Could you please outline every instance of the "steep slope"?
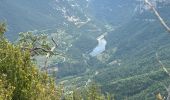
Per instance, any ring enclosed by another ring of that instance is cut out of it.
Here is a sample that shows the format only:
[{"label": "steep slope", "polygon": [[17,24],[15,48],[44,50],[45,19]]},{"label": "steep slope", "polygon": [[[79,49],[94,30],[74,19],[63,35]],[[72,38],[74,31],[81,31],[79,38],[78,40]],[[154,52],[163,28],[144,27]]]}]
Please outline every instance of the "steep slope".
[{"label": "steep slope", "polygon": [[[66,59],[63,63],[58,57],[51,58],[50,65],[58,68],[57,77],[59,81],[65,84],[67,89],[75,86],[80,87],[88,85],[93,80],[100,84],[103,91],[109,92],[113,93],[118,100],[126,98],[130,100],[142,99],[154,99],[154,93],[158,91],[166,95],[165,88],[161,83],[167,85],[169,80],[167,75],[162,70],[155,56],[156,51],[158,53],[161,61],[168,67],[170,63],[169,56],[170,51],[169,44],[170,40],[168,34],[160,24],[152,13],[148,9],[141,0],[49,0],[51,1],[44,0],[40,2],[37,0],[17,0],[13,1],[7,0],[0,0],[0,12],[1,14],[0,19],[6,19],[9,24],[9,30],[7,36],[11,39],[15,40],[16,33],[23,31],[36,30],[39,32],[49,33],[49,35],[54,37],[58,42],[59,46],[58,50],[66,55]],[[168,0],[154,0],[153,4],[156,6],[162,16],[166,19],[167,23],[170,23],[169,14],[170,5]],[[101,54],[95,57],[91,57],[89,54],[97,44],[97,37],[104,34],[107,44],[106,50]],[[40,64],[43,64],[43,59],[39,56]]]},{"label": "steep slope", "polygon": [[[70,85],[70,81],[76,82],[71,85],[77,84],[77,86],[86,86],[90,81],[94,80],[100,84],[103,91],[111,92],[111,93],[115,94],[116,99],[119,100],[125,99],[134,100],[138,99],[141,100],[145,99],[150,100],[155,100],[155,93],[160,92],[164,95],[167,95],[164,85],[169,85],[169,81],[168,76],[161,68],[156,58],[156,53],[158,53],[160,59],[165,65],[169,70],[170,59],[168,54],[170,53],[169,44],[170,40],[169,35],[156,18],[143,4],[142,2],[137,5],[136,4],[134,12],[130,19],[123,23],[118,27],[114,31],[108,32],[107,39],[108,43],[106,51],[100,55],[95,58],[91,58],[88,61],[88,66],[94,66],[88,70],[83,74],[79,76],[67,77],[63,79],[65,84]],[[167,23],[170,23],[168,15],[169,15],[169,2],[160,1],[155,4],[158,10],[162,16],[166,19]],[[104,17],[105,21],[103,22],[111,22],[111,19],[105,19]],[[114,26],[114,22],[109,25]],[[106,4],[102,2],[101,4]],[[121,9],[127,9],[126,8]]]},{"label": "steep slope", "polygon": [[[1,6],[0,13],[2,13],[2,16],[0,16],[0,19],[4,19],[7,21],[9,30],[6,36],[12,40],[14,40],[17,38],[17,34],[20,32],[25,31],[23,32],[28,31],[30,30],[36,32],[38,31],[47,33],[49,34],[54,33],[56,33],[51,35],[54,36],[58,39],[57,37],[59,33],[64,33],[61,38],[67,43],[70,42],[72,46],[67,50],[66,51],[66,52],[69,56],[69,58],[76,60],[84,59],[83,55],[85,54],[87,56],[97,44],[97,40],[96,39],[97,37],[105,32],[112,30],[112,26],[105,22],[105,23],[99,19],[94,16],[93,15],[92,9],[96,12],[93,4],[98,4],[102,3],[97,1],[82,0],[80,1],[74,0],[54,0],[46,1],[44,0],[40,2],[37,0],[29,0],[31,1],[21,0],[12,1],[8,0],[4,0],[0,2]],[[83,60],[82,60],[78,62],[78,66],[82,66]],[[70,39],[64,39],[65,34],[66,36],[73,37]],[[106,6],[107,3],[103,3],[102,8]],[[62,50],[67,48],[63,48],[63,45],[60,45],[60,46]],[[69,62],[67,65],[60,64],[58,65],[64,66],[68,66]],[[71,66],[69,67],[71,67],[75,64],[71,64]],[[121,4],[121,1],[117,3]],[[112,9],[116,11],[116,9],[112,8]],[[85,66],[89,66],[86,63]],[[54,62],[58,62],[56,61],[54,60]],[[66,74],[69,75],[71,74]]]},{"label": "steep slope", "polygon": [[[138,13],[137,12],[135,16],[133,16],[133,20],[131,20],[126,24],[122,26],[110,34],[108,36],[109,45],[108,43],[108,49],[110,48],[111,49],[116,47],[117,51],[111,55],[110,53],[108,54],[112,56],[110,56],[107,62],[109,64],[114,61],[118,59],[121,61],[121,65],[111,65],[115,67],[111,67],[106,70],[98,76],[96,76],[97,81],[104,80],[105,80],[103,84],[103,89],[107,91],[118,91],[114,93],[116,94],[120,94],[116,97],[122,97],[121,95],[127,96],[130,100],[135,99],[144,99],[150,100],[154,99],[154,93],[159,92],[163,90],[166,91],[163,85],[168,84],[167,79],[167,75],[160,70],[162,70],[160,66],[161,66],[158,62],[155,55],[157,52],[160,58],[160,59],[165,65],[168,68],[170,62],[169,61],[170,59],[168,54],[170,53],[169,44],[170,40],[169,35],[156,18],[149,10],[145,10],[142,12]],[[169,8],[169,3],[158,3],[157,1],[157,8],[160,13],[166,21],[168,23],[170,23],[168,15],[170,7]],[[163,75],[162,78],[158,76]],[[163,83],[164,84],[158,84],[160,83],[159,82]],[[156,78],[151,78],[153,76]],[[107,88],[110,87],[111,89]],[[105,85],[108,84],[108,86]],[[139,81],[142,80],[141,82]],[[129,85],[132,84],[134,85]]]}]

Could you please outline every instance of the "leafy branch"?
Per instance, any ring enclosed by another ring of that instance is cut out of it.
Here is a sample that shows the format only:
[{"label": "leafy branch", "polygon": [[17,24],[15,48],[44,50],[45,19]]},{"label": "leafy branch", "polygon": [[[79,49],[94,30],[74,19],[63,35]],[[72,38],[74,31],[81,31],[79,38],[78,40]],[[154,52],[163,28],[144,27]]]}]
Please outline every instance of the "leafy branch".
[{"label": "leafy branch", "polygon": [[55,53],[55,49],[59,46],[58,45],[52,36],[51,41],[52,41],[54,45],[52,47],[52,43],[49,43],[49,40],[47,35],[41,34],[35,35],[31,32],[27,32],[25,33],[20,33],[19,36],[20,36],[18,42],[19,40],[18,44],[20,45],[22,51],[24,51],[28,50],[30,53],[32,57],[42,55],[46,56],[45,62],[44,64],[44,68],[47,73],[47,63],[49,58],[54,55],[59,55]]}]

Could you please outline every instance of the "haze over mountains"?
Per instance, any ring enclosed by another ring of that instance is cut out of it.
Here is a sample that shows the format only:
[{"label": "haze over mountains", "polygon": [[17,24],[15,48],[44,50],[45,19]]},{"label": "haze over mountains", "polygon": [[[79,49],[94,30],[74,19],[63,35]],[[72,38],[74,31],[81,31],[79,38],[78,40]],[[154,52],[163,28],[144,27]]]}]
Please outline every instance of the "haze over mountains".
[{"label": "haze over mountains", "polygon": [[[169,81],[168,76],[161,68],[156,58],[155,53],[158,53],[160,59],[169,70],[170,60],[170,36],[160,24],[152,12],[144,4],[142,0],[40,0],[0,0],[0,20],[5,20],[8,24],[8,29],[7,36],[10,40],[15,41],[19,32],[35,31],[33,32],[38,33],[43,32],[52,36],[59,40],[59,51],[67,55],[66,60],[63,62],[57,59],[61,58],[55,57],[50,60],[50,66],[59,68],[56,76],[58,80],[66,85],[66,90],[68,90],[72,87],[83,87],[92,81],[96,81],[101,86],[102,90],[115,94],[116,100],[121,100],[125,98],[129,100],[155,100],[154,92],[161,91],[165,95],[167,94],[164,85],[168,85]],[[152,2],[165,20],[170,26],[170,0],[154,0]],[[106,50],[94,57],[89,54],[98,44],[97,37],[98,37],[104,34],[104,38],[108,43],[103,47]],[[40,56],[40,67],[43,60]]]}]

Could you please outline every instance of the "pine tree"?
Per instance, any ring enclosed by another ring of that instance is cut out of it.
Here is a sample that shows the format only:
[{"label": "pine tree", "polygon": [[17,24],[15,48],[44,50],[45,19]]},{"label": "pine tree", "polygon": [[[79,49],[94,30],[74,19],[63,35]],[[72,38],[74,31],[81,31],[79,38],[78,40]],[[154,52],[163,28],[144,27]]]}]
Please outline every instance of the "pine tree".
[{"label": "pine tree", "polygon": [[87,94],[88,100],[105,100],[104,94],[103,96],[101,93],[101,91],[98,86],[94,83],[93,83],[88,87]]}]

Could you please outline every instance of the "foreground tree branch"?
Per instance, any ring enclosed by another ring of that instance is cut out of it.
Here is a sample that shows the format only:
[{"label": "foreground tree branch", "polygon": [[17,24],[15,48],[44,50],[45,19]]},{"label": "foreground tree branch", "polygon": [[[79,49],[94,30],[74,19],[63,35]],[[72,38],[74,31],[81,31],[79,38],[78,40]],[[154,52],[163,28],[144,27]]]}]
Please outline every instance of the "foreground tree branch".
[{"label": "foreground tree branch", "polygon": [[36,35],[31,32],[27,32],[25,33],[20,33],[19,36],[20,36],[18,41],[18,45],[20,45],[22,51],[29,51],[31,55],[31,57],[38,56],[45,56],[44,66],[43,67],[44,71],[48,72],[47,71],[47,66],[48,66],[47,64],[50,57],[54,55],[59,55],[61,54],[57,54],[54,50],[58,47],[58,45],[52,36],[51,40],[52,42],[52,44],[49,40],[47,35],[45,34],[40,34]]},{"label": "foreground tree branch", "polygon": [[28,47],[23,47],[20,49],[24,50],[28,50],[32,53],[37,51],[38,50],[42,50],[44,52],[51,52],[51,50],[49,50],[39,47],[30,48]]},{"label": "foreground tree branch", "polygon": [[46,55],[46,58],[44,66],[45,65],[44,67],[47,74],[47,65],[49,57],[53,54],[55,53],[53,53],[54,51],[58,46],[58,45],[52,37],[53,44],[54,43],[55,44],[51,49]]},{"label": "foreground tree branch", "polygon": [[160,15],[156,9],[149,1],[150,0],[144,0],[145,4],[149,7],[150,7],[150,8],[154,13],[155,15],[163,26],[170,34],[170,27],[166,24],[164,20]]}]

